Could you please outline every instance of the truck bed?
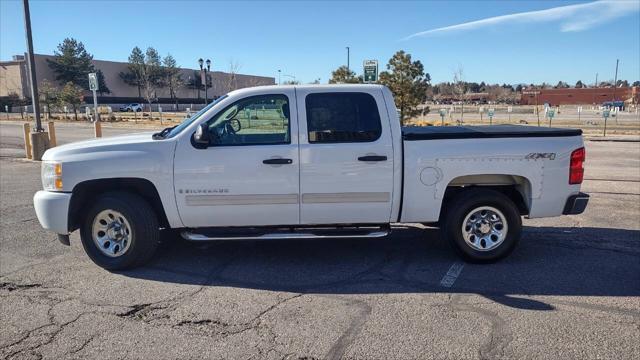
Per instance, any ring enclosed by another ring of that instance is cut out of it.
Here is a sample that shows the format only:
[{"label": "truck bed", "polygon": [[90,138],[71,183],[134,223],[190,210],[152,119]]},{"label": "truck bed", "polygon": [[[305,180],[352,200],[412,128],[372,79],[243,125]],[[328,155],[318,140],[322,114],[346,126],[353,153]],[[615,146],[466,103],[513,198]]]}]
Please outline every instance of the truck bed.
[{"label": "truck bed", "polygon": [[531,126],[509,125],[493,125],[491,126],[432,126],[424,127],[410,126],[402,128],[403,139],[406,141],[425,140],[454,139],[500,138],[544,137],[558,137],[579,136],[583,133],[581,129],[554,128]]}]

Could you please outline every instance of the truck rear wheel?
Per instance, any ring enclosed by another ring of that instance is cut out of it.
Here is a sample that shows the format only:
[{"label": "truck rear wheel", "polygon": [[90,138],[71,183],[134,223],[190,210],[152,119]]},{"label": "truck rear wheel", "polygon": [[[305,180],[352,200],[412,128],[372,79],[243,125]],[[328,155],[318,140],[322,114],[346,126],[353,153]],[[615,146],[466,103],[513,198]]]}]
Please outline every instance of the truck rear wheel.
[{"label": "truck rear wheel", "polygon": [[103,194],[95,200],[94,204],[89,210],[80,230],[81,239],[85,251],[94,263],[108,270],[123,270],[133,268],[144,264],[152,257],[158,245],[159,239],[159,226],[157,217],[154,211],[148,203],[138,195],[120,192]]},{"label": "truck rear wheel", "polygon": [[464,191],[457,195],[447,207],[444,221],[443,232],[453,247],[466,261],[480,263],[488,263],[497,261],[512,252],[521,236],[522,223],[518,208],[508,197],[497,191],[486,189],[472,189]]}]

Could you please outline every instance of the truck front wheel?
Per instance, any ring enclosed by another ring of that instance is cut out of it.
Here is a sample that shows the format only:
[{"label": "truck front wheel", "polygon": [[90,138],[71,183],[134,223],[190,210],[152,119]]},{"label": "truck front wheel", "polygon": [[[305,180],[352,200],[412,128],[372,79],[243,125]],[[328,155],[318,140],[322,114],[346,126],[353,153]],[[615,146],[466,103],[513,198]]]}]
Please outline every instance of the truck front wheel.
[{"label": "truck front wheel", "polygon": [[516,205],[502,193],[487,189],[470,189],[459,193],[447,207],[444,221],[443,232],[453,247],[466,261],[480,263],[487,263],[496,261],[508,255],[515,247],[520,238],[522,226],[520,214]]},{"label": "truck front wheel", "polygon": [[142,265],[150,259],[156,250],[159,240],[159,226],[157,216],[149,204],[142,198],[134,194],[117,192],[100,195],[87,213],[80,230],[81,239],[84,249],[93,262],[108,270],[123,270]]}]

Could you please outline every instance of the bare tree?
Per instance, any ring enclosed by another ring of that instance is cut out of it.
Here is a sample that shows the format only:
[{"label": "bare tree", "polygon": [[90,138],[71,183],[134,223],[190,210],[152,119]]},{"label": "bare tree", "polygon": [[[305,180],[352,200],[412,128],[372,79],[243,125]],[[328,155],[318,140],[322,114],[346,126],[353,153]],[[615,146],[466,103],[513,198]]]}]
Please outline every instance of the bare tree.
[{"label": "bare tree", "polygon": [[233,59],[232,58],[229,62],[229,68],[228,72],[226,88],[227,92],[233,91],[234,90],[238,88],[237,83],[237,75],[241,67],[241,64],[237,61]]},{"label": "bare tree", "polygon": [[458,65],[457,71],[454,71],[452,89],[456,98],[461,104],[461,115],[459,123],[463,123],[464,109],[464,103],[465,99],[464,99],[466,88],[464,80],[464,71],[462,65]]}]

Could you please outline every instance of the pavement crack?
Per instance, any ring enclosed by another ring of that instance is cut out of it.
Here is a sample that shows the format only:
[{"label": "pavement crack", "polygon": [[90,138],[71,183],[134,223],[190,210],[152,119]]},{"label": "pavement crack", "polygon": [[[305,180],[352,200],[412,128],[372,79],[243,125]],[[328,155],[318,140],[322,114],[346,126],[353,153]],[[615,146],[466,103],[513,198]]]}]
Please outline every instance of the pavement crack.
[{"label": "pavement crack", "polygon": [[451,301],[450,306],[453,311],[474,313],[482,317],[490,323],[490,331],[488,340],[480,347],[478,351],[480,359],[491,359],[504,358],[505,349],[512,340],[512,336],[507,330],[505,321],[494,312],[464,303],[461,302],[462,296],[455,294],[450,297]]},{"label": "pavement crack", "polygon": [[29,284],[19,284],[12,282],[3,282],[1,283],[0,284],[0,289],[2,290],[6,290],[10,292],[18,290],[28,289],[33,288],[42,287],[42,285],[37,283]]}]

